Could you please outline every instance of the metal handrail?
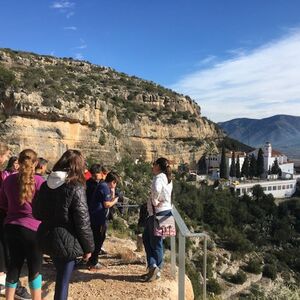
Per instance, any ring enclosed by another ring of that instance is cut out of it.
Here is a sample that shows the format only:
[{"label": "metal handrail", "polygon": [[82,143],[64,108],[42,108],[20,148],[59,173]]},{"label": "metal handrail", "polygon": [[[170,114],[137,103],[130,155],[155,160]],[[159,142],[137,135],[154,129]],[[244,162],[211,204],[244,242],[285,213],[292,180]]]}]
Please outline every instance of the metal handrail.
[{"label": "metal handrail", "polygon": [[[203,300],[206,300],[206,284],[207,262],[207,241],[208,235],[205,233],[192,233],[187,227],[184,221],[174,205],[173,204],[172,211],[174,218],[179,230],[178,234],[179,242],[178,265],[179,263],[178,286],[178,300],[185,300],[185,246],[186,238],[193,238],[197,237],[204,238],[204,245],[203,268]],[[176,248],[175,237],[171,237],[171,271],[174,276],[176,276]]]}]

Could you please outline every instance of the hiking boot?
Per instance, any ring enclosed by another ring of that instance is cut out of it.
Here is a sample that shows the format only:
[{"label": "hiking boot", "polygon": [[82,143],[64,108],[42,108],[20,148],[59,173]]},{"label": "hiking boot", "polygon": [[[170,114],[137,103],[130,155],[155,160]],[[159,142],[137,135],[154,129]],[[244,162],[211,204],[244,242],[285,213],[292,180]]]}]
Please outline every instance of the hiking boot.
[{"label": "hiking boot", "polygon": [[160,269],[156,266],[152,266],[154,267],[150,267],[148,275],[145,281],[147,282],[151,282],[157,279],[157,275],[160,271]]},{"label": "hiking boot", "polygon": [[15,299],[26,300],[30,300],[32,299],[30,293],[29,294],[26,288],[22,286],[18,286],[16,289],[15,294]]}]

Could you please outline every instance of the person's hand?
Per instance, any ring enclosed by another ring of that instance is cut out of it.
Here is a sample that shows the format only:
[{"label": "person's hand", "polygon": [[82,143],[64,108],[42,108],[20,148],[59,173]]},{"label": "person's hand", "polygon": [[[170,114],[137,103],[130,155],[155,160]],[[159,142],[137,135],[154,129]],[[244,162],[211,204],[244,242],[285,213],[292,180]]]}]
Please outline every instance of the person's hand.
[{"label": "person's hand", "polygon": [[91,256],[91,253],[85,253],[83,256],[83,260],[86,261],[88,261]]},{"label": "person's hand", "polygon": [[115,188],[111,188],[111,194],[112,198],[115,198]]}]

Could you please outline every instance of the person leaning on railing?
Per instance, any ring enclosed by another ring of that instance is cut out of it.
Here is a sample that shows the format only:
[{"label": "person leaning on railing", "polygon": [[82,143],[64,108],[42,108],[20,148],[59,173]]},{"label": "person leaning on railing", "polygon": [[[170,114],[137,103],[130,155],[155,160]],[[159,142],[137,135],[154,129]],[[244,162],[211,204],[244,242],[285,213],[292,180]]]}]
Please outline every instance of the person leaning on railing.
[{"label": "person leaning on railing", "polygon": [[169,162],[166,158],[160,157],[153,163],[152,172],[154,176],[151,187],[151,196],[147,202],[147,208],[149,216],[146,221],[143,236],[143,241],[147,259],[148,273],[142,276],[146,281],[150,282],[160,278],[161,270],[163,262],[163,238],[158,236],[154,236],[154,213],[157,216],[168,216],[172,214],[171,197],[173,186],[171,178],[171,170]]}]

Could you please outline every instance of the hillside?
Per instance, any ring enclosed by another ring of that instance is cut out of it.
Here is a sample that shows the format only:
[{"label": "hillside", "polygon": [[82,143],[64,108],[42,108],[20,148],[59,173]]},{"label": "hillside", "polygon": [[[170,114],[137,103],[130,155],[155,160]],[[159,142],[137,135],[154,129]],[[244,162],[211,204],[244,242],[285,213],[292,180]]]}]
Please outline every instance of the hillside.
[{"label": "hillside", "polygon": [[108,67],[94,65],[88,62],[74,60],[70,58],[58,58],[50,56],[45,56],[7,49],[0,49],[0,117],[1,121],[0,126],[1,139],[7,141],[16,152],[25,147],[32,147],[37,150],[39,154],[53,160],[60,156],[67,148],[79,148],[84,152],[85,156],[91,159],[100,159],[105,162],[117,160],[125,154],[148,161],[153,160],[158,154],[167,156],[177,164],[181,162],[195,162],[202,154],[206,144],[214,142],[224,136],[216,124],[201,116],[201,108],[188,96],[181,95],[154,83],[118,72]]},{"label": "hillside", "polygon": [[271,117],[262,119],[255,119],[241,118],[219,123],[220,127],[231,137],[254,147],[260,147],[267,141],[271,142],[273,147],[283,152],[293,158],[300,158],[300,116],[280,115],[276,115]]}]

